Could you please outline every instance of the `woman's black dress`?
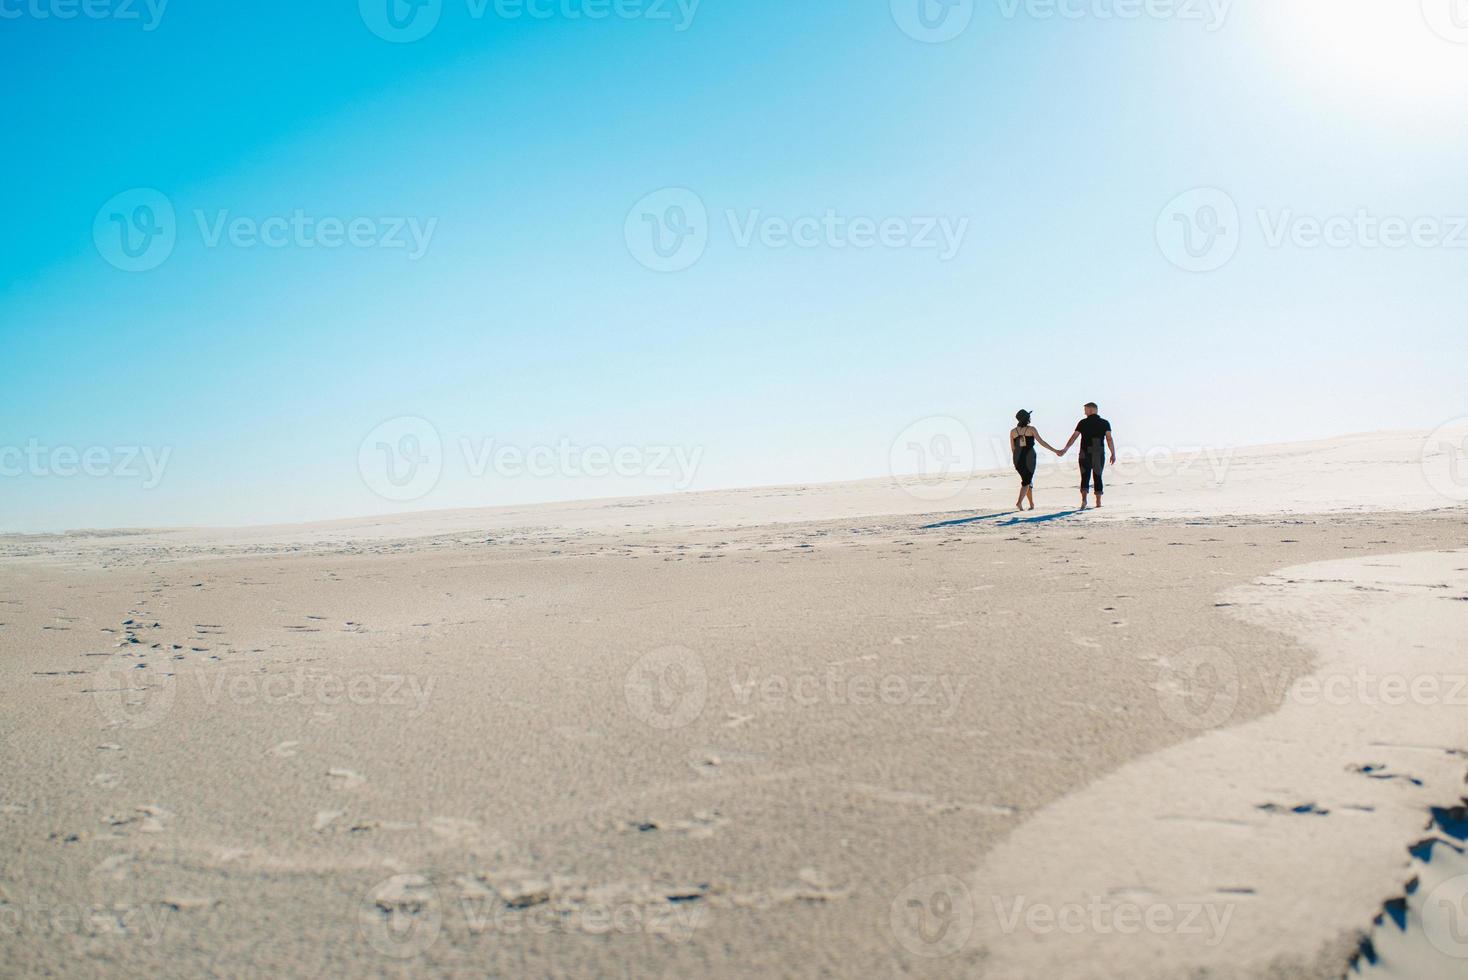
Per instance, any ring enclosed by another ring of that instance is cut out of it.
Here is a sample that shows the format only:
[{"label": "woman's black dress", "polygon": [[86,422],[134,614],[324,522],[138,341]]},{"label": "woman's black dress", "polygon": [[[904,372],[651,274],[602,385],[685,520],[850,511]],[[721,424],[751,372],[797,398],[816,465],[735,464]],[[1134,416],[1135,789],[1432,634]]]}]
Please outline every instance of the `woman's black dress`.
[{"label": "woman's black dress", "polygon": [[1031,487],[1037,464],[1037,456],[1033,437],[1017,434],[1013,440],[1013,457],[1014,465],[1022,480],[1022,487]]}]

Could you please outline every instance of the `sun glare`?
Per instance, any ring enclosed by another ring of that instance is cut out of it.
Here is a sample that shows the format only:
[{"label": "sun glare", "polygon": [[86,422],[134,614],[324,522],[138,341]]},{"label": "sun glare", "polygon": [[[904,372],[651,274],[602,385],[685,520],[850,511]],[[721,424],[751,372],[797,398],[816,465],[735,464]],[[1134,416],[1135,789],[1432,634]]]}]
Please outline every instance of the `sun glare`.
[{"label": "sun glare", "polygon": [[1310,81],[1358,104],[1387,103],[1398,106],[1435,105],[1463,100],[1468,93],[1468,0],[1290,0],[1264,7],[1259,15],[1272,21],[1271,37],[1281,50],[1281,60]]}]

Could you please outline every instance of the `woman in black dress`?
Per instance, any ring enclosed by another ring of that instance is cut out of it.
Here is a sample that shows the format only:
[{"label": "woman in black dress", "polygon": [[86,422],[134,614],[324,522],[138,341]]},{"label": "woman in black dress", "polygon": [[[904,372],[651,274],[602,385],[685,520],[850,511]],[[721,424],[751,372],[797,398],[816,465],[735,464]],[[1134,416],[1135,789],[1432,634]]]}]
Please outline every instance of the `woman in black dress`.
[{"label": "woman in black dress", "polygon": [[1021,478],[1021,486],[1016,508],[1023,511],[1026,499],[1032,512],[1035,508],[1032,485],[1037,463],[1036,443],[1059,455],[1059,451],[1045,441],[1031,424],[1031,412],[1021,409],[1016,415],[1017,426],[1011,430],[1010,439],[1015,467]]}]

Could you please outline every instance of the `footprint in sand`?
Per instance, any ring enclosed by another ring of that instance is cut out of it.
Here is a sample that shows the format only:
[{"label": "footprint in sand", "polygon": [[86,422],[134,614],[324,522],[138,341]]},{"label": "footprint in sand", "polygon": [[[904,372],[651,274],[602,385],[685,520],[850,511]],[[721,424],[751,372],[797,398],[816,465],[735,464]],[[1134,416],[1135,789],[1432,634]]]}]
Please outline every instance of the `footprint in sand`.
[{"label": "footprint in sand", "polygon": [[570,740],[576,740],[599,739],[604,737],[599,731],[570,726],[560,726],[555,729],[557,735]]},{"label": "footprint in sand", "polygon": [[477,840],[484,837],[483,830],[477,821],[467,819],[446,817],[433,817],[426,823],[426,830],[443,840],[456,842]]},{"label": "footprint in sand", "polygon": [[344,811],[318,811],[315,816],[313,822],[313,830],[319,832],[324,830],[337,820],[344,815]]},{"label": "footprint in sand", "polygon": [[91,784],[106,789],[116,788],[122,782],[123,778],[122,774],[110,773],[98,773],[92,778]]},{"label": "footprint in sand", "polygon": [[298,741],[285,741],[278,744],[271,750],[271,754],[279,758],[291,758],[298,755],[298,747],[301,743]]},{"label": "footprint in sand", "polygon": [[350,790],[358,787],[366,782],[366,777],[352,770],[343,768],[331,768],[327,774],[337,788]]},{"label": "footprint in sand", "polygon": [[1385,763],[1368,763],[1351,767],[1348,771],[1352,771],[1376,780],[1402,780],[1414,786],[1423,786],[1422,780],[1408,774],[1391,771]]},{"label": "footprint in sand", "polygon": [[165,821],[171,818],[172,814],[166,810],[155,805],[145,805],[134,808],[134,815],[124,816],[113,814],[102,817],[101,822],[110,827],[124,827],[136,824],[140,833],[162,833],[168,831]]},{"label": "footprint in sand", "polygon": [[138,813],[142,814],[143,818],[139,826],[139,831],[143,833],[164,833],[168,829],[164,822],[174,816],[169,811],[154,805],[145,805],[136,808]]},{"label": "footprint in sand", "polygon": [[1312,802],[1295,805],[1283,805],[1271,802],[1263,804],[1256,805],[1256,809],[1267,813],[1279,815],[1297,815],[1326,816],[1330,814],[1330,810],[1323,808]]},{"label": "footprint in sand", "polygon": [[114,854],[100,862],[91,872],[93,876],[104,877],[114,881],[121,881],[127,878],[132,860],[131,854]]}]

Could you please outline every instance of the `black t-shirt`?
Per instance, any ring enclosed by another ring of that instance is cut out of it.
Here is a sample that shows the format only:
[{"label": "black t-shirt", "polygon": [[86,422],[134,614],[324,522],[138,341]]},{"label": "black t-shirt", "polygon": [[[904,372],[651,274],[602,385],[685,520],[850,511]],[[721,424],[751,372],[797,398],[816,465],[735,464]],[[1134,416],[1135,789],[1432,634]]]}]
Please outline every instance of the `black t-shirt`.
[{"label": "black t-shirt", "polygon": [[1111,432],[1111,426],[1109,422],[1098,415],[1092,415],[1084,418],[1079,422],[1075,431],[1081,435],[1081,454],[1089,454],[1093,446],[1099,450],[1102,440],[1107,433]]}]

